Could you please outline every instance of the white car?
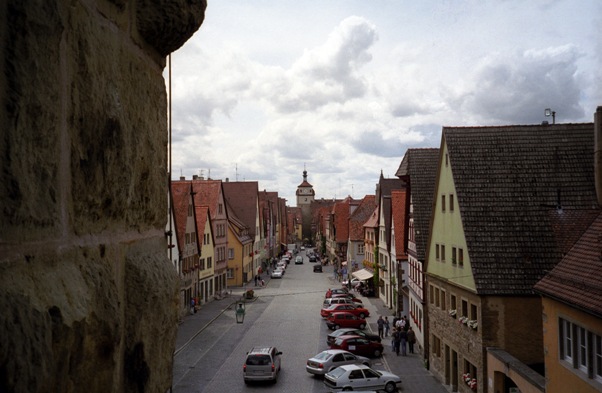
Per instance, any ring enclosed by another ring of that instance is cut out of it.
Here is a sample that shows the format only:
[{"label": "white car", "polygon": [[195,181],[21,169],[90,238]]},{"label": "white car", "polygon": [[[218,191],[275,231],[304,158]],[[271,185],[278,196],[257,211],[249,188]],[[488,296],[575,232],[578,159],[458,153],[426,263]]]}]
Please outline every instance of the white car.
[{"label": "white car", "polygon": [[383,390],[388,393],[396,392],[401,385],[401,378],[394,374],[385,371],[375,370],[366,365],[345,365],[338,367],[324,375],[324,385],[333,390]]},{"label": "white car", "polygon": [[323,375],[331,371],[340,366],[350,364],[363,364],[369,366],[371,363],[370,359],[352,353],[344,350],[336,349],[324,350],[306,361],[306,371],[311,374],[318,375]]},{"label": "white car", "polygon": [[287,265],[286,262],[281,261],[277,263],[276,267],[282,270],[286,270]]},{"label": "white car", "polygon": [[280,269],[276,269],[271,272],[271,278],[282,278],[284,273],[284,271]]}]

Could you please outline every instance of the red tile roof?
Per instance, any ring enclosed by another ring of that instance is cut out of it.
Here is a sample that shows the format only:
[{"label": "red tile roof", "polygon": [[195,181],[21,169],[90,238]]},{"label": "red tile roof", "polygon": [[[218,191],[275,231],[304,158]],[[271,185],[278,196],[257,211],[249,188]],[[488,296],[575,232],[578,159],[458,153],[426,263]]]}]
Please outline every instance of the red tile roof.
[{"label": "red tile roof", "polygon": [[409,203],[408,198],[409,196],[405,189],[403,190],[391,190],[392,213],[395,241],[395,254],[397,259],[407,259],[407,248],[406,244],[408,225]]},{"label": "red tile roof", "polygon": [[173,210],[173,216],[175,227],[175,235],[179,250],[184,250],[187,219],[188,215],[188,209],[190,202],[190,182],[172,182],[171,187],[171,199]]},{"label": "red tile roof", "polygon": [[375,207],[375,195],[366,195],[361,201],[359,205],[351,215],[349,219],[349,241],[362,241],[364,238],[364,224],[370,217]]},{"label": "red tile roof", "polygon": [[[602,269],[602,214],[598,209],[595,213],[595,219],[578,241],[555,267],[541,280],[535,286],[535,290],[544,295],[585,311],[598,317],[602,317]],[[574,226],[592,221],[592,211],[572,216]]]}]

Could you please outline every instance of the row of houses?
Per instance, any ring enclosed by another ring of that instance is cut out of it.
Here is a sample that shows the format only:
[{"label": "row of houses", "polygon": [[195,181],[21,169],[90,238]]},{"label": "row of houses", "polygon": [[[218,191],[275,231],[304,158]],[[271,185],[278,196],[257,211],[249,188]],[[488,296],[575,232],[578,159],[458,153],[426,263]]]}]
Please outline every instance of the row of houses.
[{"label": "row of houses", "polygon": [[439,149],[409,149],[402,159],[393,180],[380,176],[374,194],[359,200],[316,201],[312,206],[312,226],[317,246],[335,266],[343,278],[359,278],[373,285],[377,294],[395,315],[408,315],[426,365],[451,392],[601,392],[602,385],[602,203],[602,107],[598,107],[592,124],[550,124],[488,127],[443,127]]},{"label": "row of houses", "polygon": [[285,199],[279,197],[277,192],[260,191],[256,181],[233,182],[209,179],[196,176],[188,180],[183,177],[170,183],[169,207],[169,220],[166,230],[169,257],[180,280],[179,312],[181,316],[189,311],[192,305],[199,306],[225,294],[228,288],[243,286],[252,281],[257,274],[267,271],[268,263],[284,250],[287,244],[299,242],[301,234],[301,219],[299,209],[287,206]]}]

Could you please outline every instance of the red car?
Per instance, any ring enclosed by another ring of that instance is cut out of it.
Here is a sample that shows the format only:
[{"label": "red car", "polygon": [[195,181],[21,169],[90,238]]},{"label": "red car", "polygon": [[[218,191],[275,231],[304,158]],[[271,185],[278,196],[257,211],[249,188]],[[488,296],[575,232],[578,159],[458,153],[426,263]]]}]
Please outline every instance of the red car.
[{"label": "red car", "polygon": [[375,341],[371,341],[359,336],[353,335],[343,335],[336,338],[334,343],[331,346],[332,349],[343,349],[357,355],[369,357],[378,357],[382,355],[383,351],[383,345],[380,343]]},{"label": "red car", "polygon": [[328,327],[332,330],[336,330],[342,328],[349,328],[364,329],[366,326],[366,320],[358,317],[350,313],[346,312],[333,312],[328,318],[326,322]]},{"label": "red car", "polygon": [[331,313],[336,312],[348,312],[353,314],[361,318],[367,318],[370,314],[368,310],[362,307],[360,307],[354,304],[334,304],[327,308],[322,308],[321,315],[323,318],[327,318]]}]

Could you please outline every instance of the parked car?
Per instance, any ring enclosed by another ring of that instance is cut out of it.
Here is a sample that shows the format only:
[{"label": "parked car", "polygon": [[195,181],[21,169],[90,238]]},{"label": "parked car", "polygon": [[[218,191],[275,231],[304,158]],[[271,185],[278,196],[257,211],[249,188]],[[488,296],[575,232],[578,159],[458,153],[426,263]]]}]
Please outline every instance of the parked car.
[{"label": "parked car", "polygon": [[323,303],[322,308],[327,308],[333,305],[338,304],[349,304],[363,306],[363,304],[357,303],[355,303],[350,299],[346,297],[336,297],[334,298],[328,298],[324,299]]},{"label": "parked car", "polygon": [[243,375],[245,383],[252,381],[263,381],[267,380],[276,382],[281,368],[281,358],[282,352],[278,351],[275,347],[254,347],[247,353],[243,368]]},{"label": "parked car", "polygon": [[317,262],[317,256],[314,254],[313,254],[309,256],[309,262]]},{"label": "parked car", "polygon": [[349,293],[348,289],[346,288],[331,288],[326,291],[325,298],[330,298],[335,294],[345,294]]},{"label": "parked car", "polygon": [[358,298],[354,295],[350,293],[345,293],[347,294],[333,294],[332,296],[333,300],[335,298],[344,298],[350,300],[354,303],[359,304],[363,304],[363,301],[359,298]]},{"label": "parked car", "polygon": [[323,271],[323,270],[321,265],[314,265],[313,268],[313,272],[318,272],[322,273]]},{"label": "parked car", "polygon": [[282,278],[284,273],[284,271],[280,269],[274,269],[271,273],[271,278]]},{"label": "parked car", "polygon": [[369,316],[370,312],[365,308],[353,304],[347,303],[342,304],[335,304],[321,310],[321,316],[325,318],[329,316],[332,312],[349,312],[361,318],[365,318]]},{"label": "parked car", "polygon": [[365,319],[356,316],[348,312],[333,312],[327,319],[326,323],[328,327],[332,330],[336,330],[342,328],[348,327],[349,328],[364,329],[367,324]]},{"label": "parked car", "polygon": [[345,335],[357,335],[371,341],[381,342],[381,338],[376,334],[371,333],[355,328],[341,328],[327,335],[327,343],[329,346],[333,344],[336,338]]},{"label": "parked car", "polygon": [[297,256],[295,259],[295,264],[303,264],[303,257],[301,256]]},{"label": "parked car", "polygon": [[342,281],[341,283],[344,287],[351,288],[355,288],[362,283],[362,280],[354,277],[353,278],[346,280]]},{"label": "parked car", "polygon": [[276,266],[282,270],[286,270],[287,265],[286,262],[282,261],[279,261]]},{"label": "parked car", "polygon": [[378,342],[368,340],[365,338],[355,335],[344,335],[336,338],[334,342],[331,346],[331,349],[343,349],[358,355],[370,357],[378,357],[382,355],[383,351],[383,345]]},{"label": "parked car", "polygon": [[401,377],[386,371],[375,370],[365,365],[351,364],[353,365],[343,365],[327,373],[324,378],[324,385],[330,389],[341,390],[357,390],[364,389],[383,390],[388,393],[396,392],[401,385]]},{"label": "parked car", "polygon": [[337,349],[333,350],[332,349],[323,351],[307,360],[306,365],[306,371],[311,374],[318,375],[323,375],[331,371],[340,366],[350,364],[361,364],[369,366],[371,365],[370,359],[353,354],[347,351]]}]

